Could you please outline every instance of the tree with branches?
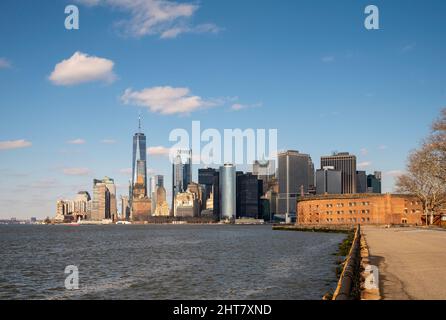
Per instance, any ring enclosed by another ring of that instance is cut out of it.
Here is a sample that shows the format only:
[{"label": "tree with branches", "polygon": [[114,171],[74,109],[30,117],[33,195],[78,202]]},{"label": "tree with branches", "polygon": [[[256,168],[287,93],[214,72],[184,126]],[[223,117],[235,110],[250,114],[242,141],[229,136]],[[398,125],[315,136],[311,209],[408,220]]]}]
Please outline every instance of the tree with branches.
[{"label": "tree with branches", "polygon": [[432,132],[420,148],[414,151],[409,155],[406,173],[398,177],[396,183],[398,192],[413,194],[419,198],[423,205],[424,212],[426,219],[426,224],[428,224],[428,218],[430,215],[430,225],[434,220],[434,216],[437,211],[446,205],[446,109],[444,109],[441,116],[432,126]]}]

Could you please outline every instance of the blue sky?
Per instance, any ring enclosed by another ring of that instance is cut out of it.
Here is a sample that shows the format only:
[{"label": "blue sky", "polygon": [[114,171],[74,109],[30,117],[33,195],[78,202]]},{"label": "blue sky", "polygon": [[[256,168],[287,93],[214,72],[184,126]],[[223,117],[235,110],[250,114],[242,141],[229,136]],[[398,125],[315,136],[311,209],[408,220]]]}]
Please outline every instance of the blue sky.
[{"label": "blue sky", "polygon": [[[279,149],[294,149],[311,154],[316,166],[320,165],[320,156],[336,151],[348,151],[357,155],[362,168],[368,171],[381,170],[384,174],[383,191],[392,191],[394,176],[404,170],[407,155],[429,131],[429,125],[446,103],[446,44],[444,40],[446,3],[442,1],[372,1],[380,10],[380,30],[369,31],[364,28],[364,8],[372,2],[359,0],[321,1],[269,0],[181,1],[133,0],[134,12],[128,0],[30,1],[4,0],[0,5],[0,218],[13,217],[24,218],[54,216],[57,198],[72,198],[78,190],[92,191],[92,178],[106,175],[115,179],[120,193],[126,193],[131,163],[132,136],[137,129],[138,112],[142,112],[144,129],[150,147],[170,147],[168,137],[171,130],[177,128],[190,129],[192,120],[200,120],[202,128],[278,128]],[[154,172],[165,175],[169,194],[171,171],[166,156],[149,154],[148,167]],[[66,30],[64,9],[67,4],[76,4],[80,11],[80,30]],[[172,89],[163,96],[169,106],[164,111],[156,108],[155,87]],[[79,74],[78,61],[92,63],[95,74]],[[127,89],[133,94],[126,105],[123,96]],[[232,110],[233,105],[244,106],[237,111]],[[178,112],[178,105],[185,107],[184,112]]]}]

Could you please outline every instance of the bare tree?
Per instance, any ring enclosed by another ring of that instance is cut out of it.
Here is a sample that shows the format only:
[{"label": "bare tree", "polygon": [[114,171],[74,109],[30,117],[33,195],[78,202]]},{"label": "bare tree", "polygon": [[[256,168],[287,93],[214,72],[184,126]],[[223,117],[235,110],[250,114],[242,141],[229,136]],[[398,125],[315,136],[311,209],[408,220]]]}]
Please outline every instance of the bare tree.
[{"label": "bare tree", "polygon": [[441,169],[439,173],[440,174],[439,178],[443,180],[444,183],[446,183],[446,108],[444,108],[441,113],[441,116],[433,123],[432,128],[432,133],[427,140],[428,145],[432,148],[434,153],[436,153],[441,165]]},{"label": "bare tree", "polygon": [[419,198],[423,205],[424,213],[426,217],[426,224],[428,224],[428,215],[430,215],[430,222],[432,225],[435,212],[446,204],[446,185],[441,177],[442,165],[438,152],[429,144],[424,144],[420,149],[416,150],[410,154],[407,167],[406,174],[398,177],[396,184],[399,192],[408,193],[413,194]]}]

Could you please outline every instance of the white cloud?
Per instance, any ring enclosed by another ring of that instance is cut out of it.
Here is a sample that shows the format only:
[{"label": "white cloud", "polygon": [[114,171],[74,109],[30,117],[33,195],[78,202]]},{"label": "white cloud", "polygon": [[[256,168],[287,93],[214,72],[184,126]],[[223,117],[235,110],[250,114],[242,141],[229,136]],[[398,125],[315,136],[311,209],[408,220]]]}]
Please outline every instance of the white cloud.
[{"label": "white cloud", "polygon": [[64,167],[63,172],[65,175],[74,176],[85,176],[90,174],[92,172],[87,168],[78,168],[74,167],[72,168],[65,168]]},{"label": "white cloud", "polygon": [[188,88],[175,88],[168,86],[158,87],[146,88],[140,91],[134,91],[130,88],[125,91],[121,98],[122,101],[126,104],[130,104],[147,107],[152,112],[166,115],[177,114],[188,114],[194,111],[201,109],[218,105],[220,102],[202,99],[200,96],[192,95]]},{"label": "white cloud", "polygon": [[155,156],[169,156],[170,152],[170,148],[162,147],[164,146],[153,146],[155,147],[151,147],[147,148],[147,154]]},{"label": "white cloud", "polygon": [[244,109],[260,107],[262,105],[261,103],[251,104],[245,104],[235,103],[231,106],[231,110],[234,111],[239,111]]},{"label": "white cloud", "polygon": [[11,67],[11,63],[7,59],[0,57],[0,69],[4,69],[9,68]]},{"label": "white cloud", "polygon": [[365,162],[361,162],[357,164],[358,169],[359,168],[362,168],[363,169],[371,166],[372,162],[368,161],[363,161]]},{"label": "white cloud", "polygon": [[20,139],[22,140],[14,140],[4,141],[0,141],[0,150],[6,150],[15,149],[24,148],[32,146],[32,143],[26,140]]},{"label": "white cloud", "polygon": [[179,35],[185,33],[193,33],[197,34],[206,33],[218,33],[221,29],[216,26],[217,25],[211,24],[203,24],[198,26],[192,27],[176,27],[169,29],[166,30],[161,33],[160,38],[166,39],[171,38],[175,38]]},{"label": "white cloud", "polygon": [[86,143],[87,142],[83,139],[77,138],[79,139],[75,139],[73,140],[67,141],[68,144],[81,145]]},{"label": "white cloud", "polygon": [[181,34],[188,33],[215,33],[221,30],[214,23],[208,23],[196,25],[191,24],[192,17],[199,8],[198,3],[190,3],[161,0],[77,0],[77,2],[90,6],[95,6],[100,5],[112,7],[128,13],[131,16],[126,20],[118,21],[115,25],[123,34],[138,37],[149,35],[158,35],[162,38],[174,38]]},{"label": "white cloud", "polygon": [[116,78],[115,74],[113,72],[114,62],[107,59],[88,55],[78,51],[73,54],[69,59],[64,60],[57,64],[49,77],[53,84],[58,85],[67,86],[96,81],[103,81],[109,83],[113,82]]}]

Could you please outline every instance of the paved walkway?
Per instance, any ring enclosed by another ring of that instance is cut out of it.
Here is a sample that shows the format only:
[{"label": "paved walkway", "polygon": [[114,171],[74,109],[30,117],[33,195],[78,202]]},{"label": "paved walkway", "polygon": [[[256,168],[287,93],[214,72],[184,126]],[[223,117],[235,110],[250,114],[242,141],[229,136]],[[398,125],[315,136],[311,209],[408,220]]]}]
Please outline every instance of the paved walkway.
[{"label": "paved walkway", "polygon": [[425,230],[414,228],[384,228],[380,227],[364,226],[363,230],[369,248],[371,264],[379,266],[380,280],[380,290],[383,299],[417,299],[421,300],[428,299],[446,299],[446,231]]}]

